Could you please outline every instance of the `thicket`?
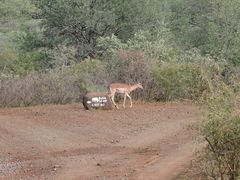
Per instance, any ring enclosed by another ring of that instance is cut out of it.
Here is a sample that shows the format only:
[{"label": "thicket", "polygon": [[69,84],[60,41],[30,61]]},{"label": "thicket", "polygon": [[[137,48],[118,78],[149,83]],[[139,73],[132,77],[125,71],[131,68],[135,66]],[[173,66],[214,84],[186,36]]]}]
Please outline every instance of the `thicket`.
[{"label": "thicket", "polygon": [[232,180],[236,179],[240,177],[240,117],[236,108],[239,106],[235,104],[237,99],[235,95],[231,94],[233,92],[227,92],[226,91],[216,94],[217,97],[212,97],[209,109],[208,120],[203,124],[202,128],[202,132],[204,135],[204,137],[208,144],[206,150],[204,158],[207,163],[207,168],[205,165],[205,172],[207,176],[216,179],[222,179],[220,180],[228,179]]},{"label": "thicket", "polygon": [[183,179],[193,179],[236,180],[240,178],[240,125],[239,102],[239,81],[236,82],[234,78],[232,85],[227,85],[218,77],[213,80],[214,87],[214,91],[206,96],[204,101],[202,99],[202,107],[204,107],[204,113],[203,120],[197,127],[199,134],[201,138],[201,142],[204,146],[198,153],[198,158],[193,162],[193,166],[188,171],[187,175],[183,176]]}]

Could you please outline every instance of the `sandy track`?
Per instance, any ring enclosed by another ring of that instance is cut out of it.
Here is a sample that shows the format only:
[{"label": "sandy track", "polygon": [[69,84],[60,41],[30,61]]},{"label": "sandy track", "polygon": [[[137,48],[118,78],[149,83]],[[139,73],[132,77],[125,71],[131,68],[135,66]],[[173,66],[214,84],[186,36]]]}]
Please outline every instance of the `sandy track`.
[{"label": "sandy track", "polygon": [[180,104],[138,104],[131,108],[108,111],[84,111],[81,105],[59,105],[43,106],[24,108],[0,109],[0,179],[90,179],[88,180],[121,179],[141,180],[150,179],[162,180],[172,179],[187,167],[193,157],[193,153],[198,147],[187,128],[192,123],[198,121],[198,108],[192,105]]}]

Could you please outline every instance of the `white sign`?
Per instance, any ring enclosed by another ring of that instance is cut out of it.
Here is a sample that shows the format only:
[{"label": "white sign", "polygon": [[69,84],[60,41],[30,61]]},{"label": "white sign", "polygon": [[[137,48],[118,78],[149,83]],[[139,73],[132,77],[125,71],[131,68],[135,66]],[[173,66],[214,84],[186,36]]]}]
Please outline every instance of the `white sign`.
[{"label": "white sign", "polygon": [[95,107],[100,107],[98,106],[102,107],[105,106],[106,101],[107,103],[107,98],[103,96],[101,97],[102,96],[98,97],[93,97],[92,100],[92,106]]}]

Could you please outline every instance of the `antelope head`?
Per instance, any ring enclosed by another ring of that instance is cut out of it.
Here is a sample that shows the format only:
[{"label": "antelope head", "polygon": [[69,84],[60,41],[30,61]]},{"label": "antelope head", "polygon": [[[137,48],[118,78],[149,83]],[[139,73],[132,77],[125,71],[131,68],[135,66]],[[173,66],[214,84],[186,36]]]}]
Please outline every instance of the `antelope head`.
[{"label": "antelope head", "polygon": [[143,88],[142,84],[138,82],[137,85],[138,88],[143,89]]}]

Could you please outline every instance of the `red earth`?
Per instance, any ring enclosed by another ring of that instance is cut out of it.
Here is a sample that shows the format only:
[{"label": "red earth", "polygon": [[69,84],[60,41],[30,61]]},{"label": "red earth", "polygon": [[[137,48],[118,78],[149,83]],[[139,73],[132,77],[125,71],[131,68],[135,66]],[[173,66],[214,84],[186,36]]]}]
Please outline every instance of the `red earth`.
[{"label": "red earth", "polygon": [[161,180],[173,179],[188,167],[191,161],[194,157],[194,153],[199,147],[193,136],[188,126],[200,120],[199,109],[196,105],[179,103],[165,104],[152,104],[134,104],[132,108],[124,108],[109,110],[98,110],[86,111],[81,104],[65,105],[52,105],[23,108],[14,108],[0,109],[0,179],[49,179],[64,180],[68,179],[73,180],[113,180]]}]

